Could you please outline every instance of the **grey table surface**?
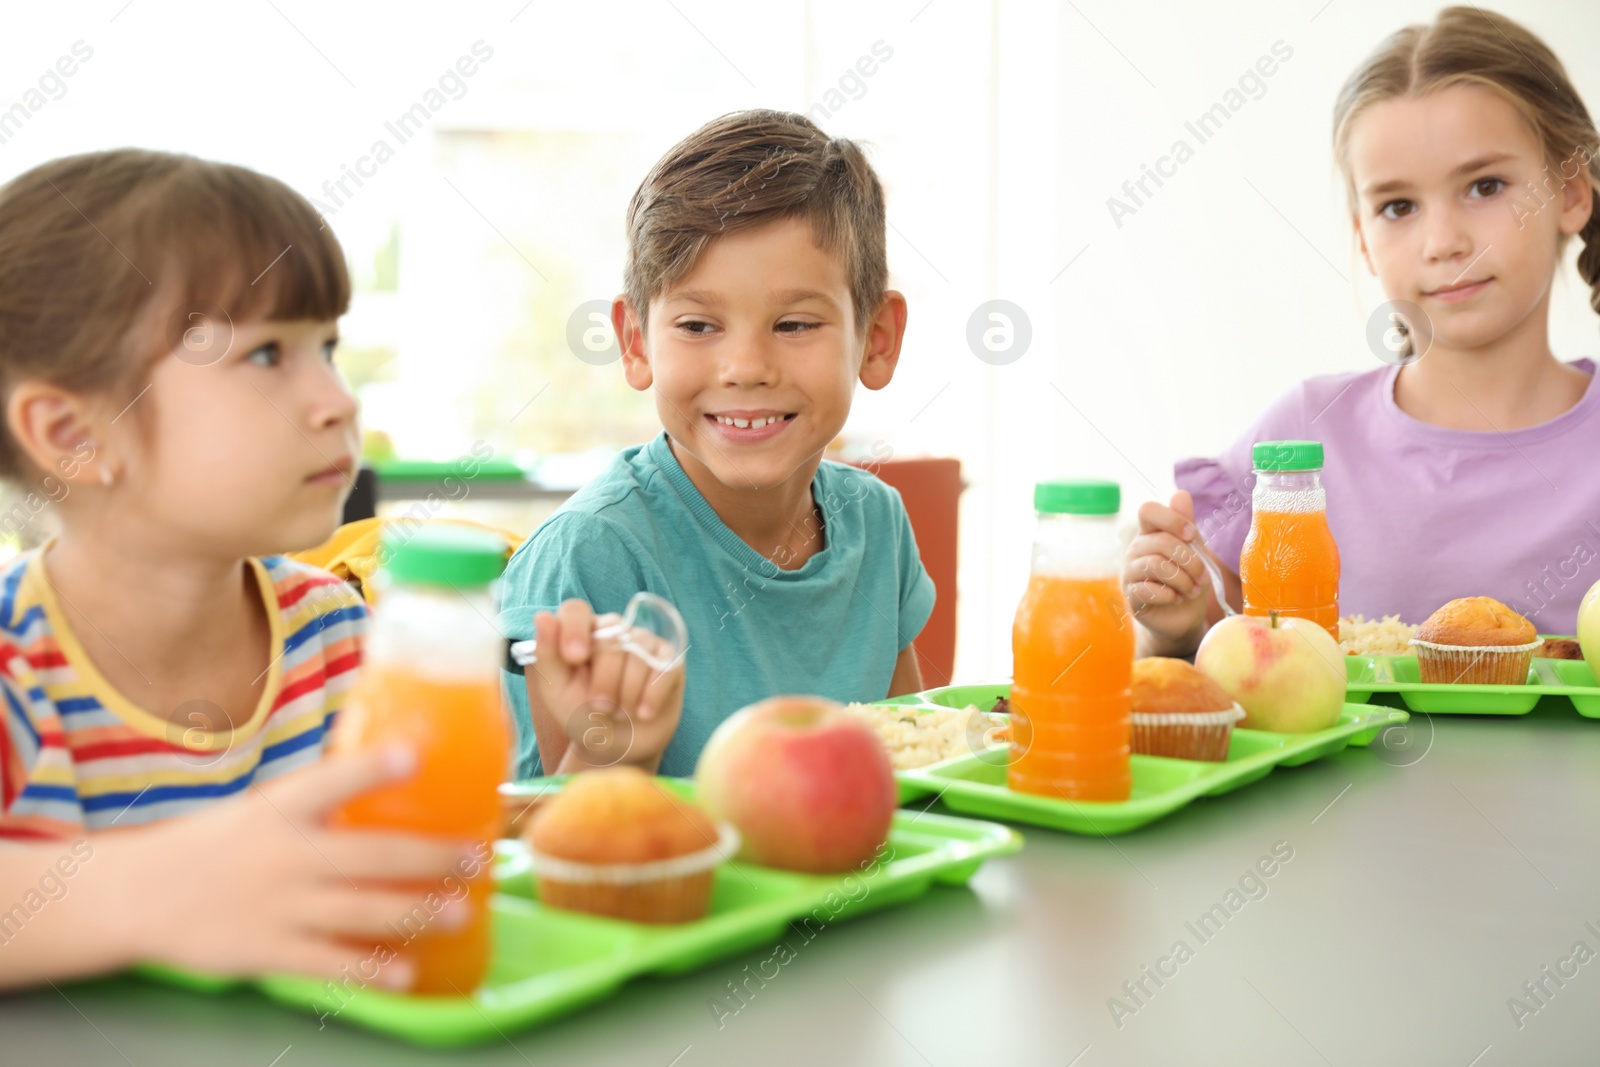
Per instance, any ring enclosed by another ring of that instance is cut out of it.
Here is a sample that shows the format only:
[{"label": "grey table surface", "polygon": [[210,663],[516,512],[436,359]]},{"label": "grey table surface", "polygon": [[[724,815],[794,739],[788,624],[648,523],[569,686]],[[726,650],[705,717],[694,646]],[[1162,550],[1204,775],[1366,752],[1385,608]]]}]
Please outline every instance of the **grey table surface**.
[{"label": "grey table surface", "polygon": [[[611,1000],[547,1026],[469,1050],[431,1052],[283,1009],[249,991],[210,998],[123,978],[0,997],[0,1063],[273,1065],[455,1063],[672,1065],[782,1063],[948,1065],[973,1063],[1094,1067],[1113,1064],[1438,1064],[1450,1067],[1600,1063],[1600,961],[1600,824],[1600,722],[1544,705],[1527,717],[1418,717],[1409,733],[1269,777],[1124,837],[1092,839],[1024,828],[1026,849],[986,865],[965,889],[939,887],[921,900],[822,930],[789,961],[734,1012],[727,988],[774,953],[766,948],[685,976],[633,983]],[[1293,855],[1259,883],[1244,877],[1276,847]],[[1196,922],[1216,904],[1236,910],[1201,930]],[[1137,1000],[1123,987],[1143,981]]]}]

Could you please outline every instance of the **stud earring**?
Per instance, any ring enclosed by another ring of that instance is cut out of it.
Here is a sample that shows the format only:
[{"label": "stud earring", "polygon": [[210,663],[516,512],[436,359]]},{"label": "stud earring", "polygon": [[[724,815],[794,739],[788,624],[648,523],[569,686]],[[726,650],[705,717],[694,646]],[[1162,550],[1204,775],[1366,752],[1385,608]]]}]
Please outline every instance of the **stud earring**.
[{"label": "stud earring", "polygon": [[100,479],[101,483],[104,487],[109,488],[113,485],[115,478],[108,464],[101,463],[100,468]]}]

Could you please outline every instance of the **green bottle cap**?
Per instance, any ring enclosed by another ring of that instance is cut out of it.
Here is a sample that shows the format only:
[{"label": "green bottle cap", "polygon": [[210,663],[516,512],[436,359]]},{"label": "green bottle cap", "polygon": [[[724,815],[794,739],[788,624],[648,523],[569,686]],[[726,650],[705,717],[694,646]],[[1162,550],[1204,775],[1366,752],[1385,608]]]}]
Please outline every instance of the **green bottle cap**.
[{"label": "green bottle cap", "polygon": [[1324,453],[1322,443],[1318,441],[1298,440],[1257,442],[1253,449],[1253,467],[1259,471],[1301,471],[1320,470],[1324,465]]},{"label": "green bottle cap", "polygon": [[386,528],[383,538],[383,569],[394,581],[461,587],[481,587],[493,582],[503,572],[508,545],[504,538],[489,531],[445,524],[406,529],[397,523]]},{"label": "green bottle cap", "polygon": [[1120,509],[1120,485],[1116,482],[1097,479],[1083,479],[1041,482],[1036,484],[1034,498],[1035,510],[1040,513],[1090,515],[1115,515]]}]

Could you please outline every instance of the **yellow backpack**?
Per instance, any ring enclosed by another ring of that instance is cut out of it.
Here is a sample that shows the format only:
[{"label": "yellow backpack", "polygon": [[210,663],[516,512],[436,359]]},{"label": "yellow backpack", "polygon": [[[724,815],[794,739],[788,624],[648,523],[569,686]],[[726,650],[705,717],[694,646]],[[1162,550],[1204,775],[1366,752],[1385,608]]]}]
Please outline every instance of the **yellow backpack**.
[{"label": "yellow backpack", "polygon": [[385,529],[395,524],[448,523],[490,531],[506,538],[508,544],[507,559],[522,542],[523,537],[506,530],[466,520],[448,518],[419,520],[403,518],[394,519],[378,517],[355,521],[339,527],[327,541],[314,548],[291,554],[292,559],[326,570],[349,583],[358,590],[370,605],[375,599],[375,591],[369,586],[369,580],[378,567],[378,549]]}]

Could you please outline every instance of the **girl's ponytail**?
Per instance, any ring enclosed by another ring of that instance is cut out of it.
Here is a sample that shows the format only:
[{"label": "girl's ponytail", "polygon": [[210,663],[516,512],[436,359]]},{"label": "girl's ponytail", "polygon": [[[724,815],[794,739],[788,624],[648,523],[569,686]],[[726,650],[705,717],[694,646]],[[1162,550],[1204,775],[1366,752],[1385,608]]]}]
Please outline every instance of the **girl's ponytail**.
[{"label": "girl's ponytail", "polygon": [[1582,278],[1591,288],[1590,304],[1592,309],[1600,314],[1600,189],[1596,189],[1591,181],[1590,190],[1592,209],[1587,223],[1578,235],[1584,244],[1577,260],[1577,267]]}]

